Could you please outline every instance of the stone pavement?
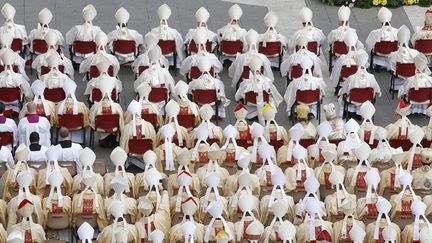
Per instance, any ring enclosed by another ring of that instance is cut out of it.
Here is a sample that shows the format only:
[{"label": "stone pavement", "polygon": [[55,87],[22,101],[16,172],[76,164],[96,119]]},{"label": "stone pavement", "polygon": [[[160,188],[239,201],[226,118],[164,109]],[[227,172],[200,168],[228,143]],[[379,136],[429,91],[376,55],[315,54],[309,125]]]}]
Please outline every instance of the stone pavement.
[{"label": "stone pavement", "polygon": [[[37,15],[40,10],[45,7],[49,8],[55,16],[50,27],[59,29],[64,35],[73,25],[82,23],[81,9],[90,2],[95,5],[98,11],[94,24],[100,26],[107,33],[115,27],[114,13],[121,6],[125,7],[131,14],[129,27],[137,30],[144,35],[152,28],[158,25],[159,21],[156,10],[163,3],[169,4],[172,10],[172,15],[169,22],[170,26],[179,30],[183,36],[196,25],[194,15],[196,10],[202,6],[206,7],[211,15],[209,23],[209,28],[215,31],[228,21],[228,8],[235,2],[239,3],[243,9],[242,26],[247,29],[254,28],[258,33],[263,33],[265,29],[263,18],[269,9],[276,12],[279,16],[278,30],[288,37],[299,27],[301,23],[298,17],[299,10],[306,5],[314,11],[313,23],[323,30],[325,34],[336,27],[338,20],[337,13],[338,7],[333,7],[322,4],[319,0],[233,0],[171,0],[165,1],[143,0],[126,0],[122,1],[104,0],[96,0],[92,1],[76,0],[67,1],[63,0],[15,0],[10,2],[17,10],[15,21],[20,24],[26,24],[28,34],[37,24]],[[375,73],[382,90],[383,95],[377,99],[375,123],[379,125],[385,125],[393,121],[393,113],[398,103],[397,99],[392,100],[388,90],[390,74],[386,72]],[[380,26],[376,16],[378,8],[366,9],[352,9],[350,25],[357,30],[360,39],[363,43],[369,32]],[[392,26],[399,27],[404,24],[413,30],[413,25],[422,25],[424,11],[418,7],[406,7],[404,8],[392,9],[393,15]],[[124,89],[120,97],[121,106],[125,109],[133,96],[133,86],[134,76],[129,66],[124,66],[119,73],[119,78],[123,81]],[[226,94],[232,101],[228,109],[228,117],[219,124],[223,127],[229,123],[233,124],[235,120],[233,112],[235,105],[234,97],[235,91],[230,88],[230,81],[226,69],[220,75],[226,86]],[[291,124],[286,115],[286,104],[282,103],[278,109],[277,120],[279,124],[289,128]],[[85,100],[83,93],[86,83],[82,81],[83,75],[76,73],[75,80],[78,85],[77,96],[78,100]],[[280,77],[279,70],[274,72],[276,86],[281,94],[284,94],[286,87],[286,80]],[[324,79],[328,81],[327,54],[326,46],[323,48],[321,58],[323,63]],[[95,148],[98,158],[109,158],[111,149],[103,149],[96,145]],[[333,93],[333,88],[330,84],[327,90],[324,103],[337,101]],[[428,118],[421,116],[415,116],[411,119],[415,124],[422,125],[427,124]],[[175,81],[185,78],[177,74]],[[31,78],[32,82],[36,78],[34,74]],[[2,5],[7,1],[1,0],[0,4]],[[68,49],[65,48],[65,52],[68,56]]]}]

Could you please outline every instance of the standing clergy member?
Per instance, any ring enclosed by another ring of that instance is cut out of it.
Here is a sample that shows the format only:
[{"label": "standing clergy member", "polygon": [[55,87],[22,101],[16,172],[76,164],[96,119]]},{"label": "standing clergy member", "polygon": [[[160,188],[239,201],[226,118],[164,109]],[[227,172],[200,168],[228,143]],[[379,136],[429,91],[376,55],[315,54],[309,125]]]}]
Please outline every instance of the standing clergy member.
[{"label": "standing clergy member", "polygon": [[40,136],[40,141],[41,145],[48,147],[51,145],[50,123],[47,118],[37,115],[37,105],[33,102],[29,102],[27,105],[28,116],[21,119],[18,125],[18,133],[19,143],[22,143],[26,145],[30,145],[29,137],[32,132],[38,132]]},{"label": "standing clergy member", "polygon": [[[138,51],[138,46],[143,43],[143,36],[135,30],[128,28],[128,24],[130,16],[129,12],[125,8],[121,7],[116,12],[114,16],[117,22],[116,29],[112,31],[108,34],[108,41],[111,52],[114,52],[116,56],[121,64],[129,62],[135,60],[135,55]],[[117,53],[114,48],[113,42],[118,40],[131,40],[135,42],[135,52],[125,54]]]}]

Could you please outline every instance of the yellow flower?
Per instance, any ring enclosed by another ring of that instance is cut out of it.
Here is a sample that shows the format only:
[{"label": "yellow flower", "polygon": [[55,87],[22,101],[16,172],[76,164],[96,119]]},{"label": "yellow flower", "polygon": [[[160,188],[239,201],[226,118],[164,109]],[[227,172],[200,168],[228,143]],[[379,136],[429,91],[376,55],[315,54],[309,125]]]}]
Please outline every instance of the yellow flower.
[{"label": "yellow flower", "polygon": [[373,4],[374,6],[378,6],[381,2],[381,0],[373,0]]},{"label": "yellow flower", "polygon": [[382,0],[381,4],[384,6],[387,5],[387,0]]}]

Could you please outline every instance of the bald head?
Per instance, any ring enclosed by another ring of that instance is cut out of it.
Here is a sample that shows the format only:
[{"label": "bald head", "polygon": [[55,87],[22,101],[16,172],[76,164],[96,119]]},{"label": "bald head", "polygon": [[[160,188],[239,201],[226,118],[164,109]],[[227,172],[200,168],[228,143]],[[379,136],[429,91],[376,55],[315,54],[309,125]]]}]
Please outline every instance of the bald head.
[{"label": "bald head", "polygon": [[59,133],[60,139],[63,140],[68,140],[69,138],[69,130],[66,128],[62,128],[64,127],[60,128]]},{"label": "bald head", "polygon": [[33,102],[29,102],[27,105],[27,110],[29,114],[36,114],[36,104],[32,101]]}]

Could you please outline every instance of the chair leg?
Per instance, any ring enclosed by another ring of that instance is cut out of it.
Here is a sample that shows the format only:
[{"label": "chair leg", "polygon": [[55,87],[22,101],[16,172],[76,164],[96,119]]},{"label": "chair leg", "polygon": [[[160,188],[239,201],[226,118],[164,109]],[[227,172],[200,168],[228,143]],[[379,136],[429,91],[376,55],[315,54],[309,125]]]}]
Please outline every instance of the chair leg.
[{"label": "chair leg", "polygon": [[174,66],[173,64],[174,68],[174,76],[177,76],[177,65],[176,67],[177,63],[177,54],[175,51],[173,56],[174,62]]},{"label": "chair leg", "polygon": [[216,117],[215,115],[216,119],[216,125],[218,125],[219,119],[219,102],[216,102]]},{"label": "chair leg", "polygon": [[84,148],[86,144],[86,133],[87,129],[84,127],[82,128],[83,132],[83,144],[82,142],[83,146]]},{"label": "chair leg", "polygon": [[332,60],[333,58],[332,47],[330,44],[329,51],[329,70],[330,74],[332,70]]},{"label": "chair leg", "polygon": [[94,149],[94,136],[95,136],[93,128],[90,128],[90,146],[93,151]]},{"label": "chair leg", "polygon": [[373,67],[374,63],[373,65],[373,59],[374,55],[373,51],[371,51],[370,58],[370,65],[369,70],[370,68],[370,73],[374,72],[373,71]]}]

